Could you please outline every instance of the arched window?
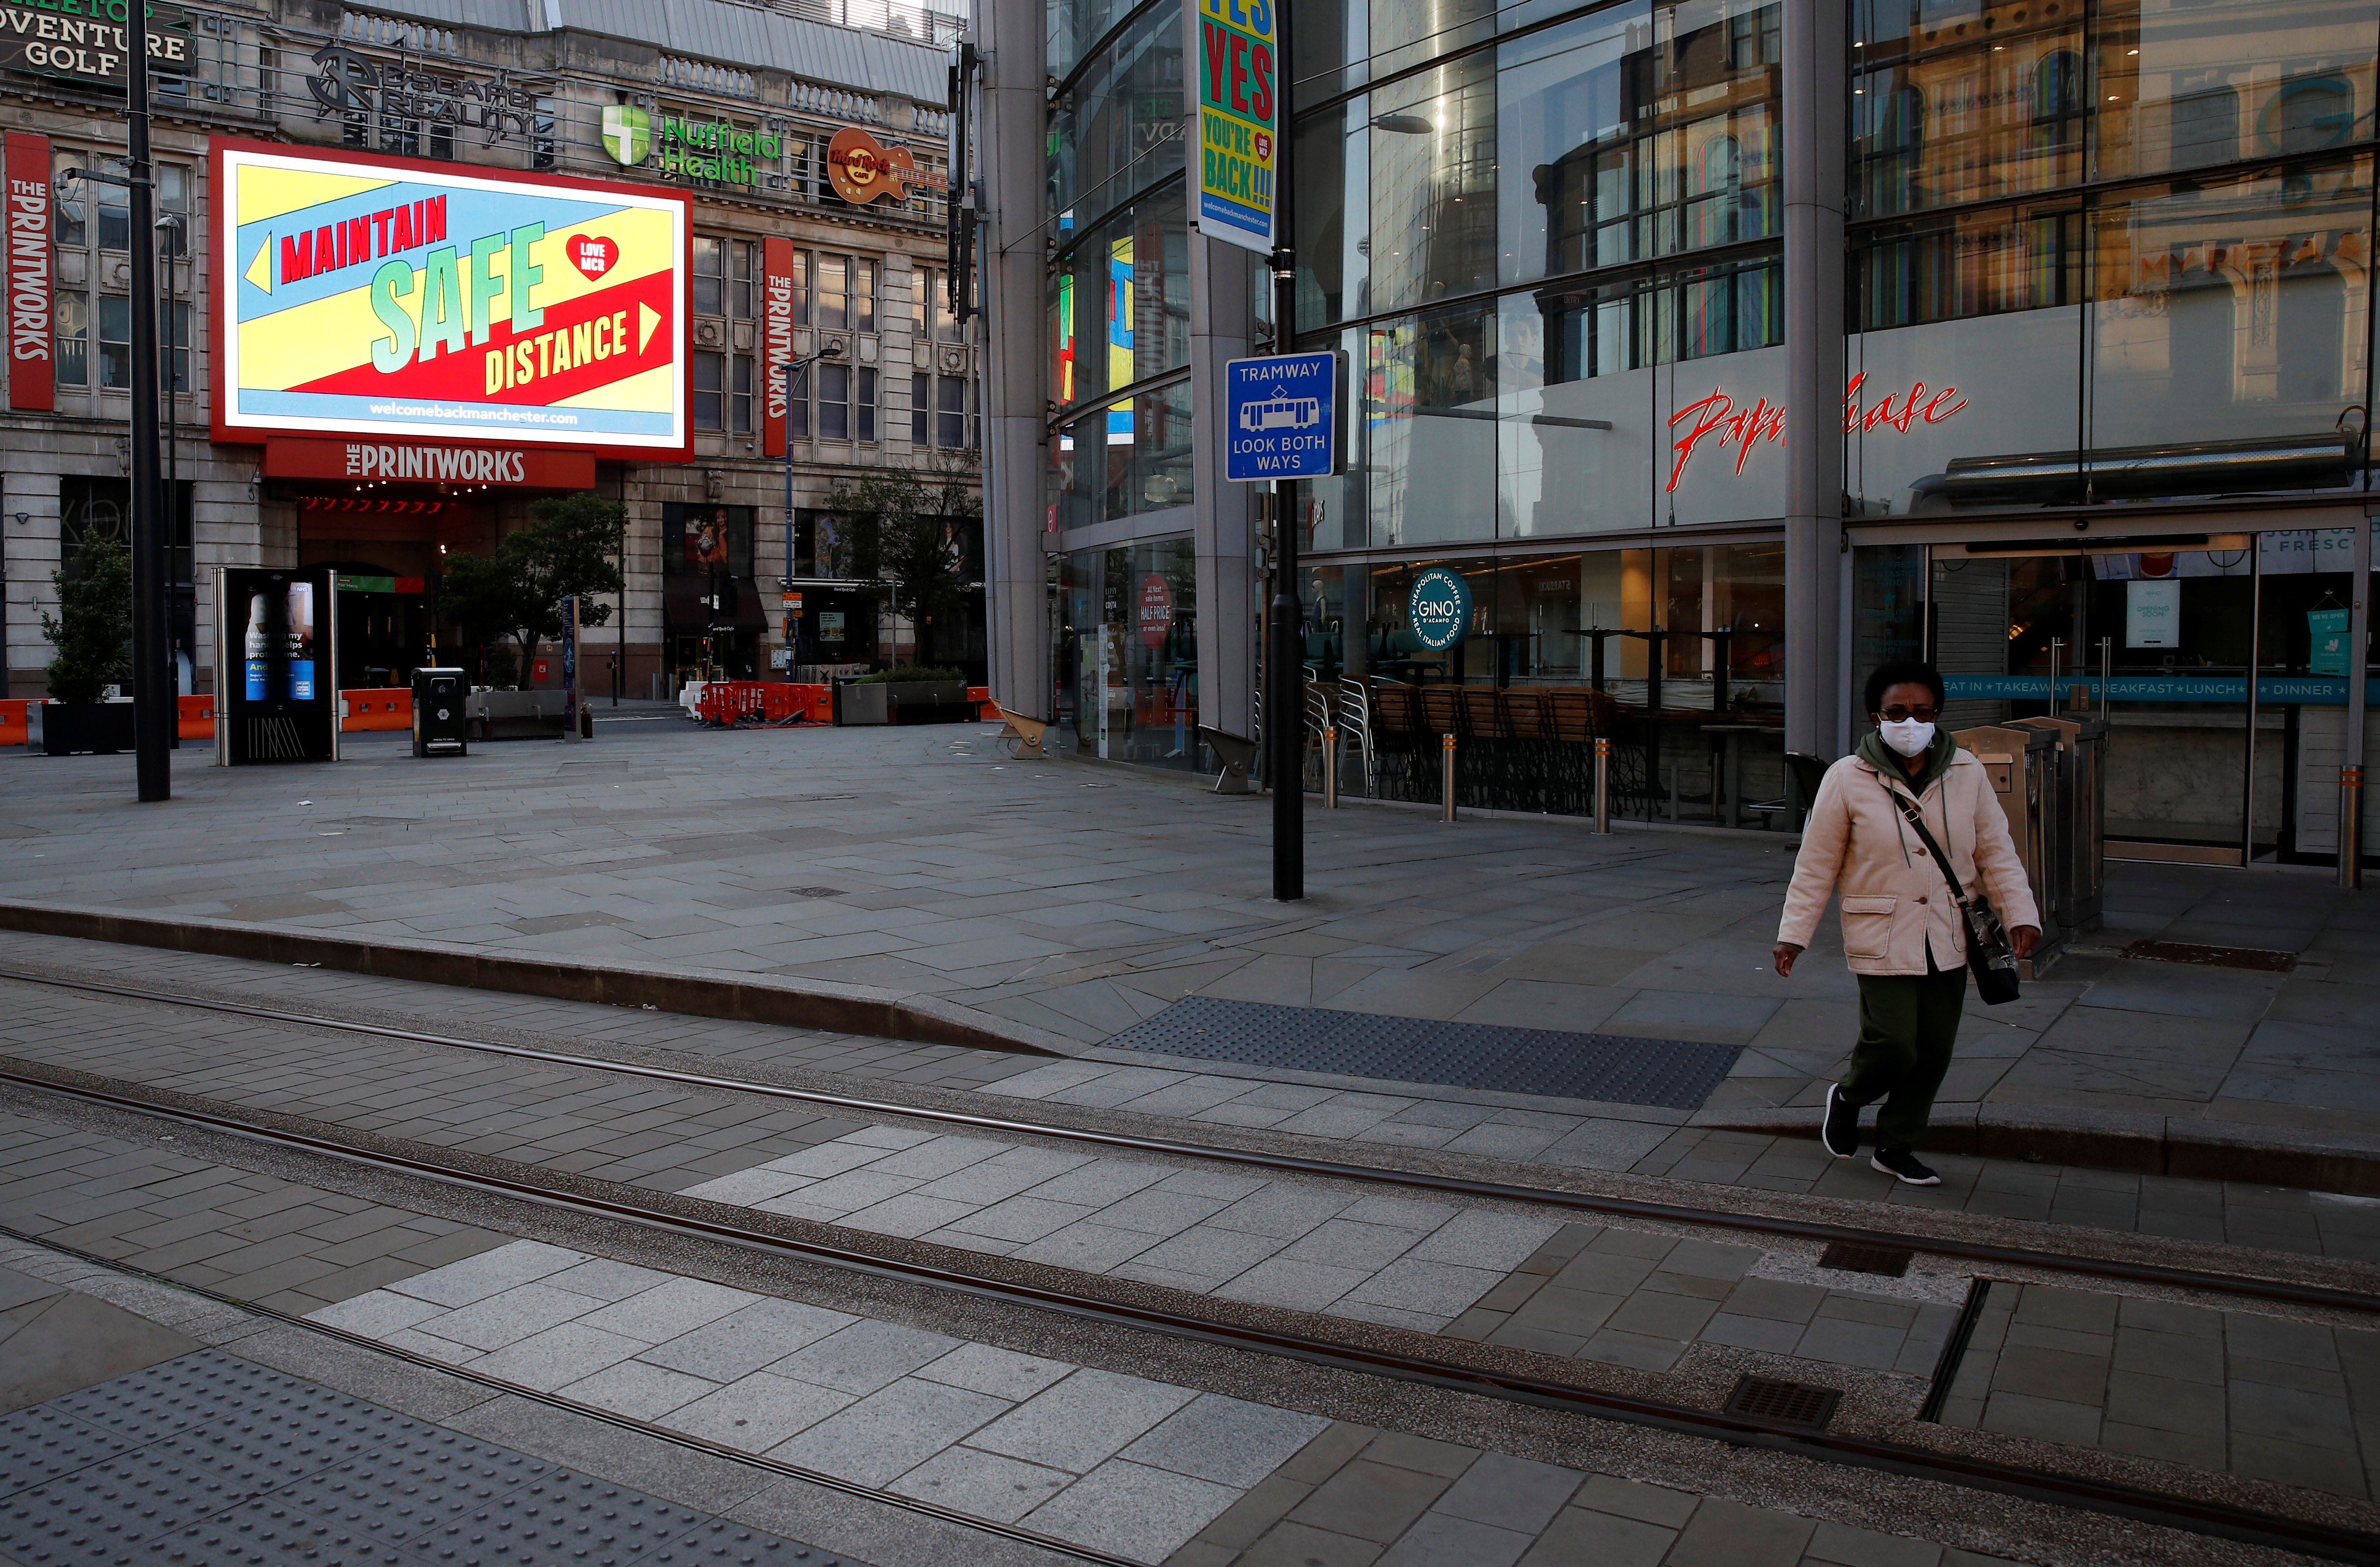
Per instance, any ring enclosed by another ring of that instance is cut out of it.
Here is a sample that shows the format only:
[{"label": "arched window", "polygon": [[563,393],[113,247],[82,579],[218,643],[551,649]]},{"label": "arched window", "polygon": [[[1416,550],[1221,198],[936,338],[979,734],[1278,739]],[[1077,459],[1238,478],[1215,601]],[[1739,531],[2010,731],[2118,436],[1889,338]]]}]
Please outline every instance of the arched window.
[{"label": "arched window", "polygon": [[2034,88],[2034,119],[2037,124],[2080,115],[2084,105],[2084,81],[2082,59],[2077,52],[2058,49],[2043,58],[2036,67]]}]

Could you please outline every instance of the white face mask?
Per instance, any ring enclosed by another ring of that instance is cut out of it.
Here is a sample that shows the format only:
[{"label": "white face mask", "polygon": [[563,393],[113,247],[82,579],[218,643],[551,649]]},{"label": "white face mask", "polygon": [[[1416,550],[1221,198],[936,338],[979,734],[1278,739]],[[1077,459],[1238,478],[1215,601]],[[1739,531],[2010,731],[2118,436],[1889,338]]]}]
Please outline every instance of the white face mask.
[{"label": "white face mask", "polygon": [[1879,730],[1887,744],[1896,752],[1903,757],[1913,758],[1925,752],[1934,741],[1937,731],[1935,723],[1911,719],[1900,721],[1886,721],[1880,724]]}]

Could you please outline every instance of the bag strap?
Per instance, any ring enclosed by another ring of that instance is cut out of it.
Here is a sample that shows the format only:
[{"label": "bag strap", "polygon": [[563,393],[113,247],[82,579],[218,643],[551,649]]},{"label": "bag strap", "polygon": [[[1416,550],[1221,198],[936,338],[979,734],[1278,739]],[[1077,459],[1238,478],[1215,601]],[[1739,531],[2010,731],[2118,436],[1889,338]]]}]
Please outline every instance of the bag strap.
[{"label": "bag strap", "polygon": [[1892,799],[1948,881],[1959,903],[1963,905],[1971,902],[1971,896],[1956,873],[1949,859],[1923,820],[1922,811],[1909,796],[1898,790],[1879,772],[1879,783]]}]

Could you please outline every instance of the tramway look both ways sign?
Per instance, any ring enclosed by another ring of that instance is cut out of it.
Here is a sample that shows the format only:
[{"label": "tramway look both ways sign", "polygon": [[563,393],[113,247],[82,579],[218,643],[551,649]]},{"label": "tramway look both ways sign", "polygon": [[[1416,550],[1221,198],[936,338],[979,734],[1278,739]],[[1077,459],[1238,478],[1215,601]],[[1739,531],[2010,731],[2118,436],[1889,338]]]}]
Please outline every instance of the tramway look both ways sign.
[{"label": "tramway look both ways sign", "polygon": [[1226,361],[1226,478],[1242,481],[1324,478],[1339,472],[1343,447],[1344,355],[1337,350],[1233,359]]}]

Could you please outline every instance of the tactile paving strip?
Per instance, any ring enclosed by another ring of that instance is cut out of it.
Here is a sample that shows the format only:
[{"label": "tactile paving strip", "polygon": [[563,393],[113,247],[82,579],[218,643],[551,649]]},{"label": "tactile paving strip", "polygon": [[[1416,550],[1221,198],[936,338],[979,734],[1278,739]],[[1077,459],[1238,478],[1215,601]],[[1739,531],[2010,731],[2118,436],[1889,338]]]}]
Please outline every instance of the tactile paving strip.
[{"label": "tactile paving strip", "polygon": [[1193,996],[1184,998],[1106,1041],[1108,1047],[1166,1055],[1414,1083],[1690,1110],[1696,1109],[1730,1073],[1741,1051],[1737,1046],[1390,1016]]},{"label": "tactile paving strip", "polygon": [[88,1423],[49,1405],[37,1405],[0,1416],[0,1499],[43,1481],[99,1463],[136,1445],[129,1439]]},{"label": "tactile paving strip", "polygon": [[208,1349],[0,1418],[0,1553],[27,1567],[846,1567],[847,1560],[636,1492]]}]

